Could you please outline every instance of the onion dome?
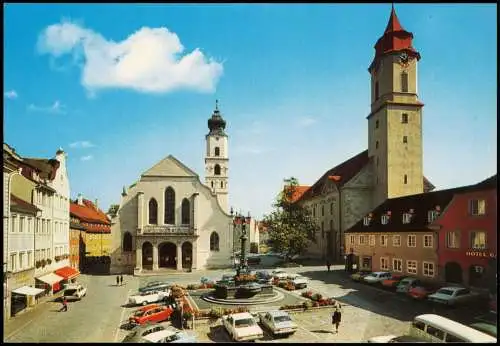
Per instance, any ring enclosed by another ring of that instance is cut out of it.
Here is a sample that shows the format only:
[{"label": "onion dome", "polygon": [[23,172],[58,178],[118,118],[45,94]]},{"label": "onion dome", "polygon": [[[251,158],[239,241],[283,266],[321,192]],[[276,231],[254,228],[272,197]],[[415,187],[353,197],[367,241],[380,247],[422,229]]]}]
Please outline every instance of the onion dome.
[{"label": "onion dome", "polygon": [[216,100],[216,104],[215,109],[211,117],[208,121],[208,127],[210,131],[209,134],[210,135],[227,136],[224,130],[226,126],[226,121],[223,119],[221,114],[218,108],[218,100]]}]

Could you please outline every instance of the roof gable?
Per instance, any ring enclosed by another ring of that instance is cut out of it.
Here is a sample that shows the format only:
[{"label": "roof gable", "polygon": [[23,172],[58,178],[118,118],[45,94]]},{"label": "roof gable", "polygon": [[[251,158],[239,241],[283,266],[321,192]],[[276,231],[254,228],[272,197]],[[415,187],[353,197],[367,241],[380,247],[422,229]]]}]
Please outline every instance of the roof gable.
[{"label": "roof gable", "polygon": [[163,159],[156,164],[151,168],[142,174],[141,176],[150,176],[173,177],[196,177],[197,174],[174,157],[174,156],[170,155]]}]

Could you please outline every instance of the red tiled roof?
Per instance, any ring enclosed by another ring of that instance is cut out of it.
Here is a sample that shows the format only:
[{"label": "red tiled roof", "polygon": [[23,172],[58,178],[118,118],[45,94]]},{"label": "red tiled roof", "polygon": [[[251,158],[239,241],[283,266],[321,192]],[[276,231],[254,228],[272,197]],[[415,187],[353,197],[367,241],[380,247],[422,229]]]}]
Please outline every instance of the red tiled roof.
[{"label": "red tiled roof", "polygon": [[108,225],[110,225],[110,221],[104,212],[99,209],[89,200],[83,199],[83,204],[85,205],[80,205],[75,202],[70,202],[70,213],[76,217],[84,221],[92,223],[98,223]]},{"label": "red tiled roof", "polygon": [[24,212],[32,214],[36,214],[37,211],[41,210],[34,205],[26,201],[25,201],[11,193],[10,196],[10,202],[11,202],[10,206],[11,210],[20,212]]},{"label": "red tiled roof", "polygon": [[[300,199],[300,197],[311,187],[309,186],[301,186],[299,185],[294,187],[294,190],[291,197],[291,201],[289,202],[293,203]],[[285,192],[288,187],[289,189],[289,186],[285,186]]]},{"label": "red tiled roof", "polygon": [[386,28],[384,33],[386,33],[398,31],[402,31],[404,30],[401,25],[399,21],[395,11],[394,6],[392,6],[392,8],[390,16],[389,21]]}]

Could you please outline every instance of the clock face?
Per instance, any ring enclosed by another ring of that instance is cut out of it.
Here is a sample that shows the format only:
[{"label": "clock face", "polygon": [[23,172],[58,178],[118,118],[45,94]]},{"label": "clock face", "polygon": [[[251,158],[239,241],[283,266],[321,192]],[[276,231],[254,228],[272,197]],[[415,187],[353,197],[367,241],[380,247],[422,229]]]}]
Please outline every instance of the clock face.
[{"label": "clock face", "polygon": [[409,58],[407,53],[406,52],[402,52],[399,57],[400,63],[405,64],[409,63],[408,62],[408,58]]}]

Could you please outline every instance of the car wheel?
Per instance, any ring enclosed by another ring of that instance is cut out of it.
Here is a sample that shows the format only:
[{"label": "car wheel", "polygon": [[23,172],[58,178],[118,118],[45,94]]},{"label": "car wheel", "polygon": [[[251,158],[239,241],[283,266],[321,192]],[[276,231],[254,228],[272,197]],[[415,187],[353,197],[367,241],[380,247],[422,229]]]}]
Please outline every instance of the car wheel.
[{"label": "car wheel", "polygon": [[144,306],[145,306],[149,303],[147,301],[143,301],[142,304]]}]

